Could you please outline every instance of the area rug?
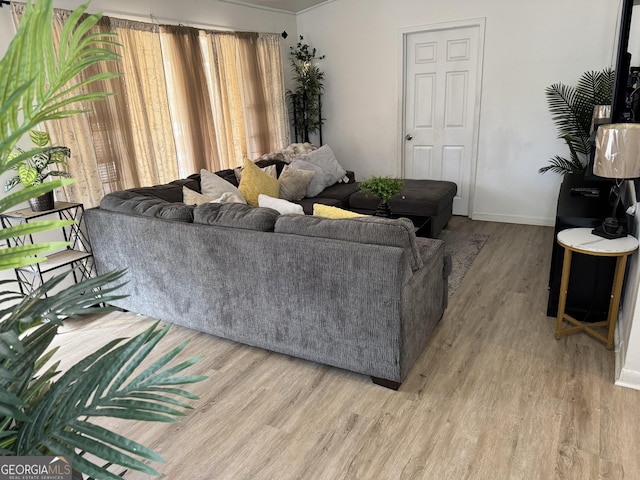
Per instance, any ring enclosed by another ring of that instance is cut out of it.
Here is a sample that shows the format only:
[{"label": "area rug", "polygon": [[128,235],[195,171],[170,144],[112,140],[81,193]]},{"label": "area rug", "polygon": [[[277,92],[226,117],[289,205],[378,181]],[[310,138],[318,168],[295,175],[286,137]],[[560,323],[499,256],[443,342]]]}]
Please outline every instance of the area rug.
[{"label": "area rug", "polygon": [[469,233],[452,231],[444,229],[437,237],[445,242],[445,251],[450,253],[452,261],[452,270],[448,282],[448,293],[450,298],[460,285],[465,275],[484,245],[488,237],[487,235]]}]

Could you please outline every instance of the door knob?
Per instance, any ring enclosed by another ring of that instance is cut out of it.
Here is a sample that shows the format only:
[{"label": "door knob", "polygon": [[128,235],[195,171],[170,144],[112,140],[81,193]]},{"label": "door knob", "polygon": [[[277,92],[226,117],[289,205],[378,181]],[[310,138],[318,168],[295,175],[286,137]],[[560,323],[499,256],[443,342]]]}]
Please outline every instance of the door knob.
[{"label": "door knob", "polygon": [[409,141],[413,139],[413,136],[411,134],[407,134],[405,137],[406,140]]}]

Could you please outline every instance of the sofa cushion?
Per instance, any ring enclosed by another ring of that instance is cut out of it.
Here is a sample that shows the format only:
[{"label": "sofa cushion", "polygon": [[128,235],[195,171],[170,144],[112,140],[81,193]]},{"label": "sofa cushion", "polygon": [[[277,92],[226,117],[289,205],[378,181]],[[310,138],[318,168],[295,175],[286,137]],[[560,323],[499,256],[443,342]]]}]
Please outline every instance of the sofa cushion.
[{"label": "sofa cushion", "polygon": [[293,214],[304,215],[303,207],[299,204],[293,203],[283,199],[271,197],[263,194],[259,194],[258,198],[259,206],[269,208],[276,210],[281,214]]},{"label": "sofa cushion", "polygon": [[122,213],[135,214],[184,222],[193,222],[193,206],[189,206],[182,203],[171,203],[152,196],[140,195],[131,191],[119,191],[108,194],[101,200],[100,207],[102,209]]},{"label": "sofa cushion", "polygon": [[153,197],[169,202],[182,202],[182,190],[181,186],[170,184],[162,184],[146,187],[139,187],[126,190],[138,195]]},{"label": "sofa cushion", "polygon": [[364,217],[365,215],[350,211],[342,209],[337,207],[316,203],[313,207],[313,215],[326,218],[332,218],[336,219],[343,218],[351,218]]},{"label": "sofa cushion", "polygon": [[210,172],[204,169],[202,169],[200,173],[201,193],[206,196],[212,199],[220,198],[224,193],[229,192],[236,194],[240,197],[244,198],[240,191],[232,184],[215,173]]},{"label": "sofa cushion", "polygon": [[340,201],[343,207],[346,207],[350,205],[350,199],[351,195],[359,191],[359,186],[355,183],[337,183],[328,187],[322,192],[320,196],[324,198],[331,198],[336,199]]},{"label": "sofa cushion", "polygon": [[275,232],[327,238],[368,244],[393,246],[405,249],[407,253],[407,258],[413,272],[423,266],[423,261],[417,246],[413,223],[407,218],[391,219],[371,216],[345,219],[333,219],[311,216],[294,216],[287,215],[277,218],[275,226]]},{"label": "sofa cushion", "polygon": [[305,197],[308,188],[316,172],[309,170],[297,169],[289,165],[287,165],[283,170],[278,180],[280,185],[280,198],[291,201],[295,201],[300,200]]},{"label": "sofa cushion", "polygon": [[238,188],[240,192],[244,197],[249,205],[258,206],[258,197],[261,193],[275,198],[279,198],[279,184],[277,179],[264,172],[251,160],[245,159],[243,166],[243,171],[241,180]]},{"label": "sofa cushion", "polygon": [[229,203],[225,204],[217,203],[205,203],[194,208],[193,215],[193,223],[219,226],[261,231],[273,231],[276,220],[280,214],[277,211],[269,208],[256,207],[252,207],[246,204],[236,203]]},{"label": "sofa cushion", "polygon": [[[404,180],[404,188],[401,193],[393,196],[388,202],[389,206],[394,214],[402,215],[435,216],[452,203],[454,197],[457,191],[457,187],[455,183],[447,181],[427,180],[409,180]],[[378,197],[368,196],[360,190],[349,197],[349,208],[356,210],[369,211],[375,211],[379,202]]]}]

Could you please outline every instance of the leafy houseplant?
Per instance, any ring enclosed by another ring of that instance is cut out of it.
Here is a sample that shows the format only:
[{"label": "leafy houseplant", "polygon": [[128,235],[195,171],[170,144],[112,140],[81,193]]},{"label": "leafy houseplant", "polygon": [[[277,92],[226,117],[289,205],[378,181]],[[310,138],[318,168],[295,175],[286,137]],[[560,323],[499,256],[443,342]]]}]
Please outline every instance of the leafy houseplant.
[{"label": "leafy houseplant", "polygon": [[365,194],[377,197],[381,201],[375,214],[378,216],[383,216],[388,217],[391,213],[387,202],[392,196],[401,192],[404,187],[404,183],[402,179],[396,178],[377,176],[373,176],[359,183],[359,187]]},{"label": "leafy houseplant", "polygon": [[[115,272],[85,280],[66,288],[61,287],[65,275],[54,276],[26,297],[10,288],[11,280],[1,281],[0,302],[0,454],[22,456],[56,455],[69,457],[75,470],[99,479],[120,479],[109,469],[120,466],[154,475],[159,474],[143,460],[160,461],[160,457],[148,448],[105,428],[93,420],[100,417],[167,422],[176,420],[196,397],[179,386],[203,380],[201,376],[181,376],[181,372],[199,360],[195,358],[173,365],[169,365],[184,348],[185,344],[174,348],[147,367],[138,368],[169,329],[155,326],[128,340],[118,339],[101,346],[63,374],[57,373],[58,364],[51,361],[55,351],[49,349],[64,319],[110,311],[105,305],[118,298],[115,291],[124,272]],[[117,55],[107,46],[114,46],[110,33],[88,34],[101,15],[84,15],[87,5],[81,6],[70,15],[62,31],[60,49],[55,53],[52,30],[53,0],[39,0],[35,3],[28,1],[16,34],[0,63],[0,174],[4,174],[43,151],[41,147],[16,153],[16,142],[41,122],[66,117],[80,111],[73,106],[77,101],[91,102],[106,98],[105,92],[84,93],[78,88],[96,81],[115,77],[111,72],[86,78],[76,86],[69,86],[69,80],[96,62],[117,60]],[[60,241],[8,247],[5,240],[68,226],[68,221],[55,220],[23,223],[0,230],[0,270],[28,266],[43,260],[42,255],[60,248]],[[34,183],[0,198],[0,214],[22,202],[69,183],[72,179],[56,179],[42,183]]]},{"label": "leafy houseplant", "polygon": [[309,135],[318,132],[323,122],[321,115],[320,97],[324,90],[324,73],[314,61],[324,59],[324,55],[316,57],[316,49],[303,42],[304,38],[301,34],[295,47],[290,47],[290,58],[293,74],[293,80],[296,87],[292,90],[287,90],[287,95],[290,99],[296,141],[309,142]]},{"label": "leafy houseplant", "polygon": [[550,164],[539,169],[539,173],[550,171],[562,174],[571,173],[584,173],[591,152],[590,133],[594,109],[595,105],[607,105],[611,103],[615,73],[610,69],[605,69],[601,71],[587,71],[579,79],[576,87],[557,83],[547,87],[545,91],[550,112],[558,131],[558,138],[563,139],[569,148],[570,154],[569,159],[557,155],[550,160]]},{"label": "leafy houseplant", "polygon": [[[36,130],[32,130],[28,133],[32,141],[37,148],[32,156],[24,160],[13,168],[17,170],[17,174],[5,182],[5,191],[9,191],[19,183],[26,187],[36,184],[40,184],[49,177],[62,177],[69,178],[70,176],[66,171],[60,170],[50,170],[51,165],[67,167],[67,159],[71,154],[69,148],[60,146],[47,146],[50,142],[50,137],[48,133]],[[36,211],[49,210],[53,208],[53,190],[39,197],[30,200],[32,210]],[[16,152],[9,156],[9,160],[14,157],[25,151],[17,147]]]}]

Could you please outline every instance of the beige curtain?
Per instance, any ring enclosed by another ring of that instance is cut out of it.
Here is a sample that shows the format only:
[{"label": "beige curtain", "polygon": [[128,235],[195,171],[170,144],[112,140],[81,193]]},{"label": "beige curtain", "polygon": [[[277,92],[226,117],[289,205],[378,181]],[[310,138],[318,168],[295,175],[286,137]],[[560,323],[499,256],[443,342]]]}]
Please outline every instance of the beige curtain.
[{"label": "beige curtain", "polygon": [[207,32],[208,41],[203,41],[202,46],[210,68],[208,77],[214,105],[215,121],[220,157],[227,160],[226,167],[239,166],[245,158],[255,159],[263,154],[283,148],[289,143],[287,114],[284,93],[282,67],[279,36],[275,34],[267,34],[220,32]]},{"label": "beige curtain", "polygon": [[[69,162],[69,173],[79,181],[55,193],[58,199],[82,202],[87,207],[98,205],[102,197],[107,193],[128,188],[165,183],[178,178],[176,155],[166,92],[160,42],[156,25],[104,17],[93,31],[117,32],[118,52],[122,57],[120,62],[94,65],[73,80],[77,82],[101,72],[119,72],[121,77],[91,84],[87,88],[115,93],[106,100],[85,106],[87,113],[48,123],[44,126],[51,136],[54,144],[68,146],[73,154]],[[53,31],[59,38],[64,24],[70,12],[55,9]],[[22,14],[24,5],[15,5],[14,10],[17,20]]]},{"label": "beige curtain", "polygon": [[[185,27],[163,26],[104,17],[95,29],[115,33],[121,62],[97,65],[75,78],[76,83],[101,72],[120,72],[120,78],[91,84],[89,88],[115,93],[107,100],[84,106],[89,112],[49,123],[45,126],[55,144],[68,146],[72,152],[68,172],[79,181],[57,193],[57,199],[83,202],[86,207],[97,206],[106,192],[170,182],[205,168],[212,171],[241,165],[245,157],[254,159],[263,154],[285,147],[288,143],[288,124],[284,93],[279,35],[273,34],[211,32]],[[59,37],[69,12],[55,9],[54,31]],[[12,4],[17,23],[24,10],[24,4]]]},{"label": "beige curtain", "polygon": [[203,168],[212,171],[221,170],[216,141],[216,135],[212,110],[204,64],[204,60],[199,38],[200,33],[197,29],[179,26],[161,26],[160,32],[169,103],[177,148],[178,162],[181,176],[184,177]]}]

